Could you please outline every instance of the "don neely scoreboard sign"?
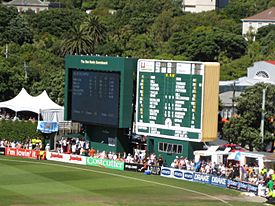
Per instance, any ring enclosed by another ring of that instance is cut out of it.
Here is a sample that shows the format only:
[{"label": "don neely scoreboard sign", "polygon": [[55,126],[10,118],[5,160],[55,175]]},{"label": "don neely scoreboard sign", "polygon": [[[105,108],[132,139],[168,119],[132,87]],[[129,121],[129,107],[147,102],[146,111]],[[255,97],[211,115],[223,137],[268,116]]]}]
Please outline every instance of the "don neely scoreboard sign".
[{"label": "don neely scoreboard sign", "polygon": [[218,94],[219,72],[219,63],[188,62],[182,61],[152,60],[141,59],[138,61],[137,78],[136,118],[135,127],[136,133],[146,135],[157,137],[168,138],[192,141],[211,141],[216,139],[217,135]]}]

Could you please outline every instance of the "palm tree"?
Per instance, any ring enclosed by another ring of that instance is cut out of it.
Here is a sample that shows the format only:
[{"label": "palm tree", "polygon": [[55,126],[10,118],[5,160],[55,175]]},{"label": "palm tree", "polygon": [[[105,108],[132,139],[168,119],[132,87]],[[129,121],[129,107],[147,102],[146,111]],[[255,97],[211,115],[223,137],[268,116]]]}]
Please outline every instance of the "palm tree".
[{"label": "palm tree", "polygon": [[104,40],[106,36],[106,30],[105,26],[101,23],[100,22],[98,17],[93,15],[90,15],[84,23],[84,26],[86,30],[93,42],[92,47],[92,53],[96,52],[95,51],[95,46],[99,44],[104,41]]},{"label": "palm tree", "polygon": [[90,54],[92,50],[91,48],[93,48],[93,43],[92,39],[88,33],[86,29],[83,25],[74,25],[71,30],[63,37],[63,41],[62,41],[60,50],[60,54],[64,56],[68,54],[79,54],[77,55],[84,54]]}]

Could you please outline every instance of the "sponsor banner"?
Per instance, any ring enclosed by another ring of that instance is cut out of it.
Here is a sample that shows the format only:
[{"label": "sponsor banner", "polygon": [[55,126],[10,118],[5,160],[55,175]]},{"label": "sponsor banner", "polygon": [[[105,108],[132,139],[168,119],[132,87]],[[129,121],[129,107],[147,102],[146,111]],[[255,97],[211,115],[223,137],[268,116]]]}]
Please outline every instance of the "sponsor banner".
[{"label": "sponsor banner", "polygon": [[225,178],[220,177],[216,176],[211,176],[211,179],[210,184],[213,185],[224,188],[228,187],[227,186],[227,179]]},{"label": "sponsor banner", "polygon": [[216,186],[224,188],[229,188],[241,191],[252,192],[257,195],[258,193],[258,186],[244,182],[236,181],[229,179],[211,175],[209,174],[205,174],[197,173],[192,171],[175,169],[175,168],[162,167],[161,170],[161,176],[166,177],[185,180],[190,181],[198,182],[206,184],[210,184]]},{"label": "sponsor banner", "polygon": [[193,177],[194,173],[193,171],[184,171],[183,178],[185,180],[189,181],[193,181]]},{"label": "sponsor banner", "polygon": [[39,155],[39,151],[33,150],[24,149],[18,148],[20,149],[14,148],[10,148],[6,147],[5,150],[5,155],[8,156],[24,157],[25,158],[37,158],[37,155]]},{"label": "sponsor banner", "polygon": [[99,158],[87,157],[86,160],[86,165],[91,166],[96,166],[112,169],[120,170],[124,170],[124,162],[113,160]]},{"label": "sponsor banner", "polygon": [[140,169],[144,166],[142,164],[138,164],[128,163],[124,163],[124,170],[131,171],[140,171]]},{"label": "sponsor banner", "polygon": [[5,147],[0,147],[0,155],[5,155]]},{"label": "sponsor banner", "polygon": [[248,192],[252,192],[257,195],[258,193],[258,186],[256,186],[258,185],[248,184],[247,190]]},{"label": "sponsor banner", "polygon": [[236,189],[237,191],[238,187],[238,181],[236,181],[228,179],[227,183],[227,187],[232,189]]},{"label": "sponsor banner", "polygon": [[183,177],[183,171],[179,170],[173,170],[172,174],[173,174],[174,177],[178,179],[182,179]]},{"label": "sponsor banner", "polygon": [[202,183],[207,184],[211,184],[211,176],[213,176],[208,174],[194,173],[193,177],[193,181]]},{"label": "sponsor banner", "polygon": [[243,191],[247,191],[248,185],[247,183],[243,182],[238,182],[238,190]]},{"label": "sponsor banner", "polygon": [[255,185],[245,182],[236,181],[230,180],[228,178],[227,187],[229,188],[241,191],[250,192],[251,192],[257,195],[258,193],[258,187],[259,186]]},{"label": "sponsor banner", "polygon": [[172,178],[174,178],[172,174],[172,171],[175,169],[171,168],[163,167],[161,169],[161,176]]},{"label": "sponsor banner", "polygon": [[86,158],[87,158],[86,156],[82,156],[78,155],[67,154],[52,152],[47,152],[46,156],[47,160],[59,161],[61,162],[72,163],[77,164],[86,165]]},{"label": "sponsor banner", "polygon": [[160,175],[163,176],[171,178],[180,179],[189,181],[193,181],[193,176],[194,172],[193,171],[183,170],[175,169],[173,168],[163,167],[162,166]]}]

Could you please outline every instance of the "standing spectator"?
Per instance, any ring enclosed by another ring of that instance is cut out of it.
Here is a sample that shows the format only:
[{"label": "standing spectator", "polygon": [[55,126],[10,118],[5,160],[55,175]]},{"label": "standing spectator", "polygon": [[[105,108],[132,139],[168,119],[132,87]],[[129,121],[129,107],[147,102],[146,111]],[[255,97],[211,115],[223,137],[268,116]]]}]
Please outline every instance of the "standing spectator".
[{"label": "standing spectator", "polygon": [[93,148],[91,148],[88,155],[91,157],[95,157],[94,156],[96,152],[97,151]]},{"label": "standing spectator", "polygon": [[161,154],[160,154],[158,159],[157,162],[157,166],[161,167],[162,166],[164,161]]},{"label": "standing spectator", "polygon": [[237,163],[233,165],[233,172],[234,170],[233,175],[233,179],[239,178],[240,176],[240,167],[238,162],[235,162]]},{"label": "standing spectator", "polygon": [[272,197],[274,188],[274,183],[270,177],[269,180],[267,184],[268,192],[268,197]]},{"label": "standing spectator", "polygon": [[247,172],[246,167],[245,165],[241,166],[240,171],[241,182],[242,181],[246,181],[247,179]]},{"label": "standing spectator", "polygon": [[75,147],[77,147],[75,143],[74,142],[71,146],[72,154],[76,154],[77,148]]},{"label": "standing spectator", "polygon": [[221,164],[220,169],[220,177],[226,177],[226,168],[224,164]]},{"label": "standing spectator", "polygon": [[50,144],[48,142],[45,147],[45,151],[48,152],[50,152]]},{"label": "standing spectator", "polygon": [[15,141],[11,142],[11,148],[15,148],[16,146],[15,142],[13,142]]}]

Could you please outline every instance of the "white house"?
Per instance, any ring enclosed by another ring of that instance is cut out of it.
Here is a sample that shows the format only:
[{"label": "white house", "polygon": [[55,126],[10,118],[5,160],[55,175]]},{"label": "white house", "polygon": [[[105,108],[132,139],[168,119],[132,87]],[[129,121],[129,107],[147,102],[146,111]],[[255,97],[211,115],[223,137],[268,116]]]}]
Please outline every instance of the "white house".
[{"label": "white house", "polygon": [[233,113],[235,113],[234,109],[236,105],[235,104],[234,100],[236,99],[235,98],[239,97],[246,87],[252,86],[257,83],[263,82],[273,84],[275,85],[275,60],[273,61],[263,61],[255,62],[253,66],[248,68],[247,69],[247,75],[246,77],[242,77],[238,79],[229,81],[220,81],[219,84],[219,95],[224,107],[224,108],[221,112],[221,116],[227,118],[227,117],[231,117]]},{"label": "white house", "polygon": [[13,6],[17,8],[18,12],[25,12],[29,10],[31,10],[38,14],[39,11],[48,10],[49,8],[49,6],[50,2],[37,0],[13,0],[9,2],[3,2],[3,5],[9,6]]},{"label": "white house", "polygon": [[188,12],[195,13],[199,13],[199,12],[215,10],[221,8],[225,7],[228,3],[228,0],[183,0],[182,3],[182,7],[183,11]]},{"label": "white house", "polygon": [[254,33],[258,33],[257,32],[260,27],[266,26],[271,24],[275,24],[275,7],[272,7],[253,16],[248,17],[244,19],[242,19],[242,34],[244,35],[250,32]]}]

